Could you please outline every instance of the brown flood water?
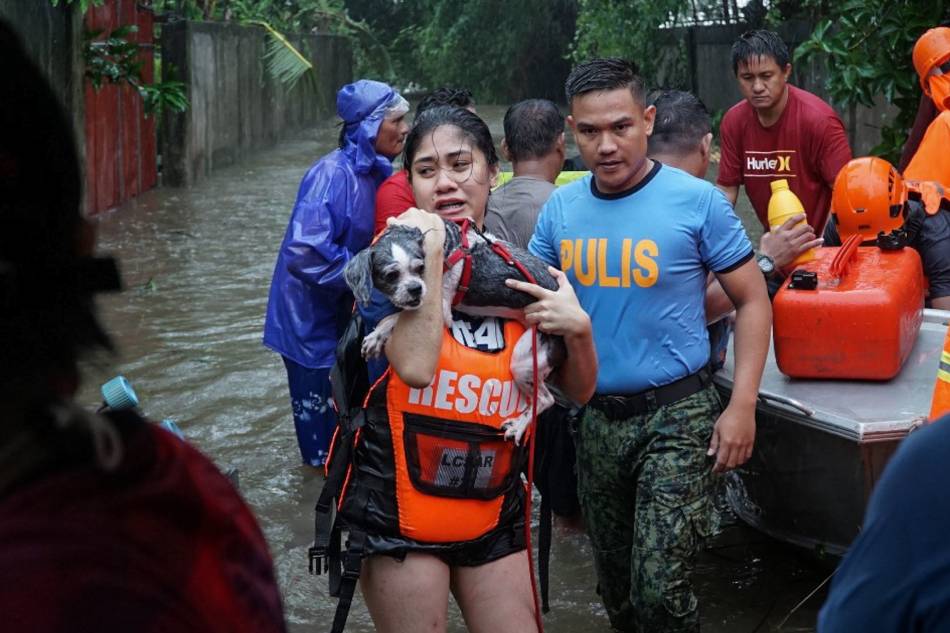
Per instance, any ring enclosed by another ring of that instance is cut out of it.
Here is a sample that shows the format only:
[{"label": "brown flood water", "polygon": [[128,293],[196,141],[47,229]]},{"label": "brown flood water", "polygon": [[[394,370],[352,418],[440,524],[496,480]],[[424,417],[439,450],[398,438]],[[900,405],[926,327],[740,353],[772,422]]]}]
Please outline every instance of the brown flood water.
[{"label": "brown flood water", "polygon": [[[117,357],[88,366],[81,400],[94,407],[98,402],[97,384],[120,372],[135,384],[144,412],[153,419],[175,418],[189,440],[222,467],[239,469],[241,492],[257,514],[273,553],[291,632],[329,631],[336,603],[327,596],[327,577],[308,575],[306,553],[312,539],[312,508],[323,479],[300,465],[290,412],[284,369],[279,357],[260,344],[267,293],[276,255],[300,179],[310,163],[334,147],[336,128],[328,124],[257,155],[244,164],[217,171],[211,179],[189,190],[155,189],[99,221],[99,250],[119,256],[126,291],[100,299],[100,312],[120,351]],[[795,632],[812,631],[824,588],[791,613],[830,573],[830,566],[813,561],[807,554],[781,545],[732,520],[698,560],[694,579],[700,598],[704,632],[716,633]],[[551,560],[551,611],[544,619],[548,633],[566,633],[611,630],[597,596],[589,546],[584,535],[556,529]],[[368,632],[374,628],[358,595],[349,616],[347,631]],[[480,113],[500,137],[503,106],[481,106]],[[757,241],[760,232],[746,202],[739,213]],[[466,630],[455,605],[450,606],[450,632]]]}]

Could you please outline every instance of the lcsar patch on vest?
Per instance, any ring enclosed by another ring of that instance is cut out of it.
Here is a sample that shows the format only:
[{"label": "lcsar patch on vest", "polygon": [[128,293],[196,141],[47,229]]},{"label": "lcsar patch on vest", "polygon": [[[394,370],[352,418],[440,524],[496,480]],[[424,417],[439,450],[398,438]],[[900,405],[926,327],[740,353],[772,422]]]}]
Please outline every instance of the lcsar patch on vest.
[{"label": "lcsar patch on vest", "polygon": [[495,450],[491,448],[485,448],[474,452],[457,448],[445,447],[442,452],[435,478],[435,485],[450,488],[457,488],[462,485],[466,472],[475,469],[474,488],[479,489],[487,488],[492,478],[492,470],[495,459]]},{"label": "lcsar patch on vest", "polygon": [[498,317],[479,317],[453,312],[453,320],[451,330],[453,338],[460,344],[471,349],[487,352],[496,352],[505,349],[504,324]]}]

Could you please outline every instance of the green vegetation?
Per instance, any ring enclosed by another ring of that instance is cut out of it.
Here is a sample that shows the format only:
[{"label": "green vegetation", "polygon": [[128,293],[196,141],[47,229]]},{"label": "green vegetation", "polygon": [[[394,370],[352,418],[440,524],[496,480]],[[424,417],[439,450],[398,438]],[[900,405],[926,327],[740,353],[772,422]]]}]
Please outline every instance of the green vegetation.
[{"label": "green vegetation", "polygon": [[760,26],[766,10],[758,0],[749,3],[740,11],[736,0],[579,0],[577,27],[572,48],[573,60],[578,61],[598,56],[618,56],[635,61],[648,84],[670,87],[687,88],[688,74],[684,33],[676,29],[690,25],[702,24],[715,25],[744,23],[753,26]]},{"label": "green vegetation", "polygon": [[574,59],[579,60],[595,55],[616,55],[639,61],[643,76],[654,85],[686,87],[686,55],[683,41],[672,37],[672,28],[689,24],[708,24],[741,23],[753,28],[774,28],[791,19],[802,20],[814,26],[810,37],[795,49],[795,63],[812,62],[825,74],[825,89],[840,111],[854,105],[872,106],[880,99],[896,107],[898,113],[881,131],[881,143],[871,151],[896,163],[915,116],[920,96],[920,90],[911,55],[914,42],[926,29],[950,20],[950,0],[753,0],[739,10],[731,0],[580,0],[573,51]]},{"label": "green vegetation", "polygon": [[[292,86],[309,68],[308,55],[293,48],[284,35],[317,32],[339,33],[354,41],[356,75],[384,79],[404,88],[426,90],[442,85],[468,87],[480,102],[508,102],[532,96],[562,100],[562,84],[572,62],[596,56],[616,55],[637,61],[648,84],[685,88],[690,84],[684,27],[699,25],[741,24],[750,28],[775,27],[793,18],[814,26],[810,37],[795,50],[795,62],[812,64],[824,74],[826,90],[839,109],[857,105],[871,106],[882,100],[894,105],[898,114],[882,130],[882,142],[873,152],[895,161],[914,117],[920,93],[911,59],[912,44],[925,29],[950,19],[950,0],[750,0],[740,10],[737,0],[543,0],[458,2],[454,0],[151,0],[152,9],[166,17],[251,23],[267,28],[272,40],[265,57],[272,75]],[[156,104],[177,107],[182,102],[174,96],[173,86],[144,86],[122,68],[123,49],[113,32],[90,53],[91,81],[128,81]],[[48,0],[54,5],[71,4],[83,11],[105,0]]]},{"label": "green vegetation", "polygon": [[427,89],[445,85],[470,88],[480,102],[507,102],[528,97],[563,99],[563,81],[570,67],[567,55],[573,37],[577,0],[524,0],[518,3],[496,0],[463,3],[446,0],[346,0],[347,10],[374,30],[389,49],[399,83],[415,85]]},{"label": "green vegetation", "polygon": [[173,79],[171,68],[166,69],[166,77],[164,81],[150,83],[144,81],[142,74],[143,62],[139,54],[138,44],[129,38],[137,32],[137,27],[133,25],[125,25],[114,30],[104,37],[102,31],[85,31],[83,51],[85,66],[85,74],[95,90],[99,90],[104,82],[119,84],[125,83],[135,88],[142,98],[146,115],[157,113],[166,108],[181,112],[187,109],[188,103],[184,84]]},{"label": "green vegetation", "polygon": [[84,14],[90,7],[97,6],[101,6],[105,0],[50,0],[53,7],[59,6],[60,2],[62,1],[64,5],[74,5],[78,6],[80,11]]},{"label": "green vegetation", "polygon": [[950,2],[946,0],[851,0],[824,4],[814,0],[806,0],[805,5],[814,8],[819,20],[810,37],[795,52],[796,61],[813,59],[826,63],[828,70],[826,88],[834,101],[845,106],[856,104],[872,107],[876,98],[881,97],[898,108],[898,115],[881,130],[882,142],[871,151],[897,164],[901,150],[914,119],[920,98],[920,87],[911,56],[914,43],[925,30],[950,17]]},{"label": "green vegetation", "polygon": [[[141,96],[146,115],[156,114],[167,108],[180,112],[186,110],[188,105],[184,84],[173,77],[173,69],[167,68],[165,81],[145,82],[142,73],[144,62],[139,53],[138,44],[132,38],[137,31],[136,25],[122,25],[106,35],[101,30],[95,31],[83,30],[83,54],[85,65],[85,75],[96,91],[100,90],[104,82],[131,85]],[[83,14],[90,8],[103,5],[104,0],[50,0],[52,6],[59,6],[60,2],[74,6]]]},{"label": "green vegetation", "polygon": [[[637,62],[644,79],[651,85],[663,84],[669,86],[684,87],[686,82],[686,53],[683,41],[676,41],[672,37],[669,29],[681,25],[689,9],[689,2],[682,0],[634,0],[627,2],[608,0],[580,0],[576,34],[573,42],[572,55],[576,62],[594,57],[617,56]],[[659,29],[666,26],[665,33]]]},{"label": "green vegetation", "polygon": [[313,68],[305,44],[295,44],[290,41],[293,35],[319,32],[345,35],[353,41],[357,59],[362,62],[360,69],[392,81],[395,77],[388,51],[366,24],[349,16],[342,0],[153,0],[151,6],[157,13],[170,17],[198,20],[224,21],[257,25],[269,34],[269,43],[264,58],[271,75],[286,85],[293,86]]},{"label": "green vegetation", "polygon": [[258,20],[247,20],[243,23],[257,25],[265,29],[269,36],[267,43],[267,48],[264,54],[264,60],[270,75],[290,88],[294,87],[301,77],[313,78],[313,66],[306,56],[287,40],[285,36],[273,28],[266,22]]}]

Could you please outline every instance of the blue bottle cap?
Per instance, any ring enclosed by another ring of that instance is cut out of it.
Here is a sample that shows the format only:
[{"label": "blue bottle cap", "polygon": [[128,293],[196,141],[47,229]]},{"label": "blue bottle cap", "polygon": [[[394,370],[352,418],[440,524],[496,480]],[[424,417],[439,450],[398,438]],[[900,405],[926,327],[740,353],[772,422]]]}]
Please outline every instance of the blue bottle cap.
[{"label": "blue bottle cap", "polygon": [[120,410],[137,407],[139,403],[138,399],[129,381],[120,375],[103,384],[101,388],[104,404],[113,410]]}]

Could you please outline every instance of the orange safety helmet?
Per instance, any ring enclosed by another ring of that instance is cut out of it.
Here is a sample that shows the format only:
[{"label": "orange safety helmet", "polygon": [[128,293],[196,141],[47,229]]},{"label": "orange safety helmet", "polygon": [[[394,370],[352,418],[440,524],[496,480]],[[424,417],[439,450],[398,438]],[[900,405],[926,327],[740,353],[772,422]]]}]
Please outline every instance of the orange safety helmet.
[{"label": "orange safety helmet", "polygon": [[914,65],[919,77],[923,90],[928,93],[927,79],[929,74],[934,67],[950,59],[950,27],[936,27],[928,30],[918,39],[914,46],[912,55]]},{"label": "orange safety helmet", "polygon": [[851,160],[840,170],[835,181],[832,196],[832,213],[835,219],[839,235],[842,241],[855,234],[861,235],[863,240],[874,240],[881,231],[887,233],[901,227],[904,220],[903,211],[906,194],[903,178],[888,161],[875,157],[862,157]]}]

